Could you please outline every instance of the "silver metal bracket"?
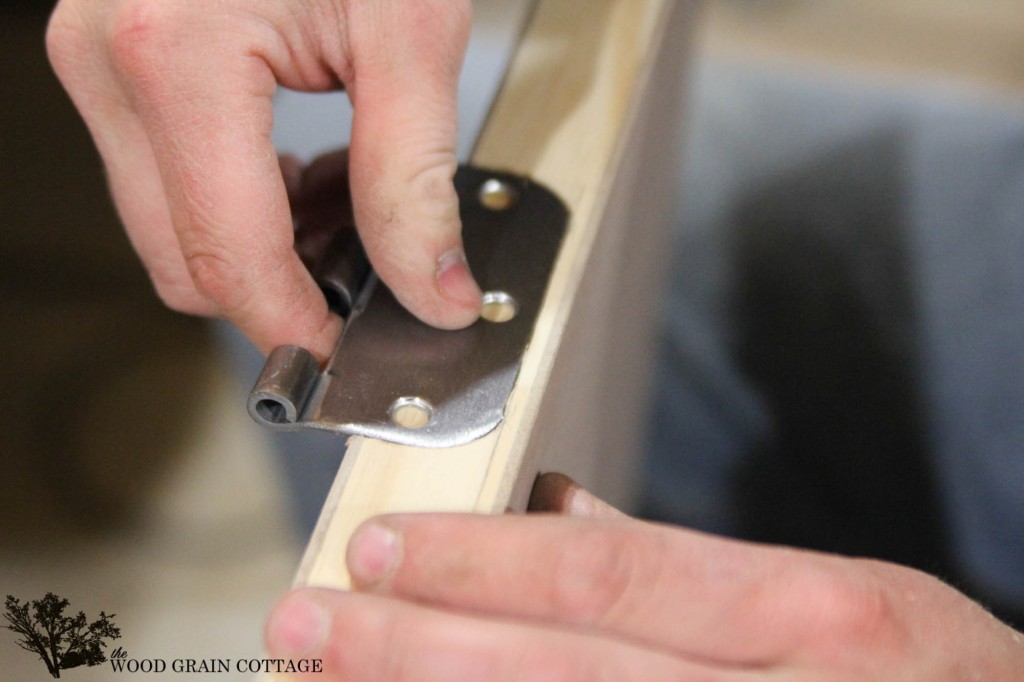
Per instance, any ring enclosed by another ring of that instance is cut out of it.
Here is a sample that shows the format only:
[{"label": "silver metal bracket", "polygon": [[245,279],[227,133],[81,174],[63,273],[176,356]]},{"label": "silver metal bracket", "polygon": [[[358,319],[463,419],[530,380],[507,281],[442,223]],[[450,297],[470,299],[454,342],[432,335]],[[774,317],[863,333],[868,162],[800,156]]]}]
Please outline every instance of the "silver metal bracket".
[{"label": "silver metal bracket", "polygon": [[[567,208],[552,192],[526,178],[464,166],[455,175],[467,258],[484,294],[481,319],[466,329],[445,332],[428,326],[407,312],[369,270],[353,229],[347,228],[322,241],[330,246],[306,262],[334,308],[347,319],[343,333],[328,364],[322,370],[309,352],[296,346],[282,346],[272,351],[248,401],[249,412],[256,421],[276,429],[319,429],[424,447],[447,447],[471,442],[492,431],[503,420],[505,407],[534,327],[568,221]],[[335,211],[318,212],[334,225],[342,223]]]}]

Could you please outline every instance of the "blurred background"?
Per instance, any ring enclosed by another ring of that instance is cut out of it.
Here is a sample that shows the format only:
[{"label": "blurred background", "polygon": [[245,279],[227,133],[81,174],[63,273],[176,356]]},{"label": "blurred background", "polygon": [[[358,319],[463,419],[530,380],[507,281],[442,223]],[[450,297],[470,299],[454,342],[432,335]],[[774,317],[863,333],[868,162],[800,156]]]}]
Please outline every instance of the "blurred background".
[{"label": "blurred background", "polygon": [[[643,514],[735,535],[889,558],[937,572],[1013,620],[1024,603],[1024,417],[1024,285],[1020,257],[1024,250],[1024,4],[1014,0],[709,0],[701,20],[688,98],[686,166],[681,178],[677,260],[666,296],[662,380],[656,396]],[[70,599],[74,610],[114,612],[131,656],[258,657],[264,613],[288,585],[342,444],[292,440],[284,449],[316,451],[300,462],[250,422],[243,405],[260,360],[227,329],[164,310],[117,224],[93,144],[46,62],[42,37],[51,2],[7,0],[0,11],[0,255],[3,424],[0,437],[0,593],[34,600],[50,590]],[[480,1],[469,73],[489,72],[503,39],[491,23],[512,20]],[[0,631],[0,679],[42,679],[40,664]],[[310,154],[290,130],[308,130],[299,105],[281,101],[282,148]],[[75,670],[75,680],[107,679],[103,668]]]},{"label": "blurred background", "polygon": [[663,318],[664,330],[648,455],[643,515],[738,537],[892,560],[927,570],[957,586],[1018,627],[1024,626],[1024,272],[1024,122],[1021,95],[1024,5],[1014,2],[828,0],[777,2],[709,2],[691,81],[676,250]]}]

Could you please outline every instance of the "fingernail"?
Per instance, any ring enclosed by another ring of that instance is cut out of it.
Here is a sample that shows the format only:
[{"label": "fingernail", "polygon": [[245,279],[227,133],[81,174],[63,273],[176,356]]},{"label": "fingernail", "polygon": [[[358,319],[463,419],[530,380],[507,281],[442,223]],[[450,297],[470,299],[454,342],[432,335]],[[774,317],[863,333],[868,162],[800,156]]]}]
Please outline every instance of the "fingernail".
[{"label": "fingernail", "polygon": [[376,522],[371,522],[360,527],[351,539],[349,544],[347,561],[350,575],[355,583],[360,586],[371,586],[380,582],[392,574],[400,562],[402,550],[400,535],[390,527]]},{"label": "fingernail", "polygon": [[570,516],[594,519],[616,519],[625,518],[626,514],[591,493],[578,485],[570,493],[564,513]]},{"label": "fingernail", "polygon": [[327,640],[331,624],[330,616],[326,609],[316,602],[305,596],[294,594],[287,597],[274,611],[268,625],[268,648],[271,654],[279,656],[303,656],[317,653],[322,650]]},{"label": "fingernail", "polygon": [[439,289],[446,298],[459,302],[480,305],[481,293],[469,269],[464,251],[459,247],[446,252],[437,260],[436,277]]}]

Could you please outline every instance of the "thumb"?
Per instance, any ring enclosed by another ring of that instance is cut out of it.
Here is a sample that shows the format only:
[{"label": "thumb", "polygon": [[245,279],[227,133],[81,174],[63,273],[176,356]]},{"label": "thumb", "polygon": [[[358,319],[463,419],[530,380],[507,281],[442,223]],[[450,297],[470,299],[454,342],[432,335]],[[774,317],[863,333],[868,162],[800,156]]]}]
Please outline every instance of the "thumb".
[{"label": "thumb", "polygon": [[443,328],[459,328],[471,324],[479,315],[481,293],[471,274],[463,252],[457,198],[452,181],[456,166],[456,95],[458,76],[468,39],[470,4],[467,0],[419,0],[407,2],[351,3],[349,19],[353,77],[346,83],[355,111],[350,152],[350,177],[355,215],[364,247],[380,278],[390,287],[399,301],[425,322]]}]

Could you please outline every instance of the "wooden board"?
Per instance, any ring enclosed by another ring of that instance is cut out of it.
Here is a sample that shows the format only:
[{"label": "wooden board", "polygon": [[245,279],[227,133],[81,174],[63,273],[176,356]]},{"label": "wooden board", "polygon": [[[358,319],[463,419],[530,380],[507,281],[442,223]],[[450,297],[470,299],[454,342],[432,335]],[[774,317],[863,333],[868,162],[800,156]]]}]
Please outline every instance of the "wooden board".
[{"label": "wooden board", "polygon": [[960,81],[1014,94],[1024,90],[1024,4],[1017,0],[805,0],[801,2],[738,2],[734,0],[712,0],[709,4],[702,43],[705,49],[715,54],[760,59],[785,59],[805,65],[821,64],[844,67],[865,75],[901,80]]},{"label": "wooden board", "polygon": [[296,583],[344,588],[348,586],[344,557],[348,539],[362,521],[380,513],[435,510],[492,513],[523,509],[537,471],[556,469],[568,473],[617,504],[627,505],[636,485],[645,390],[652,357],[653,323],[671,213],[680,123],[678,111],[693,2],[663,0],[539,0],[471,160],[475,165],[507,170],[532,177],[555,191],[572,211],[568,234],[501,427],[469,445],[444,449],[422,449],[353,437],[302,563]]}]

